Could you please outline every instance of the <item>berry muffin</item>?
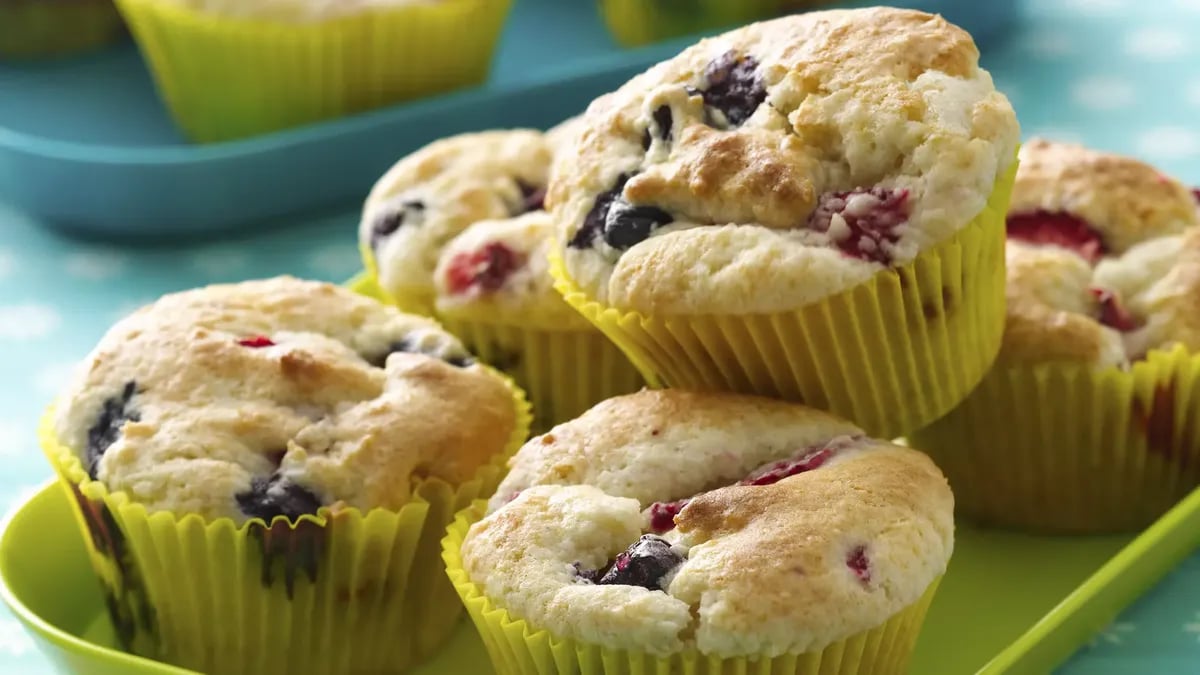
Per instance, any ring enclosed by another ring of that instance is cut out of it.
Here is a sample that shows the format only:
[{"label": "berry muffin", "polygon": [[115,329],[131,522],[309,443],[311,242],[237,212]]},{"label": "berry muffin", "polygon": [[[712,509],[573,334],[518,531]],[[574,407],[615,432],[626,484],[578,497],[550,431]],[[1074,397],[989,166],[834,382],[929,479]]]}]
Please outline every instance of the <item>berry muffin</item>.
[{"label": "berry muffin", "polygon": [[849,417],[875,436],[892,437],[915,429],[948,412],[979,380],[999,349],[1003,316],[1003,225],[1019,132],[1013,109],[978,63],[978,51],[967,33],[936,16],[910,10],[872,8],[815,12],[759,23],[701,42],[592,104],[582,121],[575,152],[562,154],[552,178],[547,200],[559,228],[560,259],[553,269],[568,300],[611,336],[654,384],[764,394],[799,401]]},{"label": "berry muffin", "polygon": [[193,141],[212,142],[242,138],[352,114],[485,81],[512,0],[116,0],[178,125]]},{"label": "berry muffin", "polygon": [[[44,431],[45,452],[75,497],[121,638],[138,653],[207,673],[398,672],[437,645],[454,626],[453,595],[438,566],[438,540],[455,511],[495,489],[506,457],[523,441],[529,421],[524,398],[501,377],[473,360],[460,343],[431,320],[410,316],[336,286],[283,278],[206,288],[169,295],[118,323],[106,334],[60,399]],[[375,630],[387,630],[388,640],[377,640]],[[327,639],[306,637],[319,629]]]},{"label": "berry muffin", "polygon": [[685,672],[685,663],[705,663],[707,672],[838,673],[902,673],[953,546],[953,495],[937,467],[922,453],[867,437],[856,425],[797,404],[736,394],[648,390],[607,401],[526,444],[511,462],[511,471],[492,500],[460,514],[444,542],[448,571],[482,634],[498,672],[534,673],[527,663],[555,662],[561,672]]},{"label": "berry muffin", "polygon": [[549,215],[540,209],[515,218],[481,221],[472,225],[445,247],[434,275],[437,317],[480,358],[511,375],[529,396],[535,412],[535,430],[540,431],[578,415],[601,400],[639,390],[644,383],[636,368],[608,338],[565,302],[555,290],[548,269],[548,252],[555,229]]},{"label": "berry muffin", "polygon": [[947,473],[958,494],[962,512],[983,522],[1025,529],[1076,532],[1142,529],[1200,483],[1200,428],[1188,421],[1200,417],[1200,398],[1193,394],[1200,358],[1200,274],[1200,212],[1195,193],[1176,180],[1135,159],[1037,139],[1023,148],[1008,221],[1008,305],[1006,329],[998,362],[979,387],[952,413],[911,437],[915,445],[931,453]]},{"label": "berry muffin", "polygon": [[444,245],[470,225],[479,221],[510,218],[543,210],[554,136],[530,128],[464,134],[436,141],[398,161],[375,185],[366,201],[359,230],[359,241],[367,273],[396,305],[409,312],[432,314],[435,293],[434,272]]},{"label": "berry muffin", "polygon": [[119,40],[124,34],[124,26],[112,0],[57,0],[50,2],[43,0],[1,0],[0,5],[0,58],[31,59],[74,55],[103,47]]}]

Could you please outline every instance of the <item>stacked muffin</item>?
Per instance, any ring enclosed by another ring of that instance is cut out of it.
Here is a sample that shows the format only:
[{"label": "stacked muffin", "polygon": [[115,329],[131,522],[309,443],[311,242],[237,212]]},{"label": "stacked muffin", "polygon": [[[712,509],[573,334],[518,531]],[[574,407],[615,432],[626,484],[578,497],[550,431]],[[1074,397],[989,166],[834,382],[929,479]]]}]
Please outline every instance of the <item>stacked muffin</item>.
[{"label": "stacked muffin", "polygon": [[1174,179],[1135,159],[1037,139],[1024,147],[1008,224],[1008,314],[1003,346],[995,369],[957,410],[911,438],[917,446],[931,453],[950,476],[964,513],[982,522],[1026,529],[1064,532],[1133,531],[1149,524],[1200,483],[1200,429],[1190,421],[1200,416],[1200,399],[1192,394],[1198,371],[1194,354],[1200,347],[1200,206],[1194,193]]},{"label": "stacked muffin", "polygon": [[868,10],[815,12],[757,24],[701,42],[592,104],[583,120],[574,152],[561,153],[547,201],[560,229],[556,275],[566,298],[625,350],[651,384],[764,394],[796,400],[849,417],[875,435],[894,438],[943,416],[979,382],[1000,347],[1004,311],[1004,224],[1019,132],[1012,108],[978,64],[978,52],[969,35],[939,18],[918,12],[877,8]]},{"label": "stacked muffin", "polygon": [[499,672],[902,673],[953,545],[953,498],[939,469],[922,453],[877,440],[913,431],[953,409],[984,376],[1001,345],[1004,314],[1004,219],[1014,174],[1018,129],[1012,108],[994,89],[969,36],[937,17],[917,12],[877,8],[814,13],[757,24],[702,42],[595,101],[578,121],[571,150],[557,153],[546,199],[556,235],[550,270],[567,302],[617,343],[653,385],[672,388],[611,399],[523,446],[495,497],[462,513],[444,541],[447,568]]},{"label": "stacked muffin", "polygon": [[553,153],[570,147],[576,123],[570,120],[545,133],[532,130],[490,131],[442,139],[400,160],[376,185],[368,199],[358,233],[369,280],[391,302],[407,310],[437,316],[474,354],[508,374],[528,393],[535,411],[535,429],[543,431],[609,397],[636,391],[644,382],[639,372],[613,343],[572,309],[552,287],[547,255],[556,227],[543,205]]},{"label": "stacked muffin", "polygon": [[[1016,163],[1018,128],[1011,106],[993,87],[970,36],[935,15],[876,8],[811,13],[748,26],[693,46],[595,101],[584,115],[552,131],[486,131],[438,141],[399,161],[369,195],[359,232],[370,300],[329,286],[282,279],[173,295],[112,328],[46,428],[46,450],[75,496],[122,632],[133,648],[179,663],[225,672],[385,672],[406,668],[445,636],[458,609],[430,552],[441,534],[445,567],[500,673],[752,672],[858,674],[904,672],[923,618],[954,548],[953,487],[968,516],[1024,529],[1088,530],[1139,527],[1200,481],[1195,400],[1200,215],[1192,192],[1143,163],[1072,146],[1032,141]],[[526,443],[501,473],[529,425],[521,397],[470,353],[510,373],[530,390],[544,434]],[[189,606],[181,586],[216,590],[212,606]],[[253,610],[282,618],[245,638]],[[278,643],[304,644],[281,659],[262,656]],[[332,625],[340,632],[319,643],[304,632]],[[905,434],[928,455],[882,440]],[[663,390],[634,393],[640,378]]]}]

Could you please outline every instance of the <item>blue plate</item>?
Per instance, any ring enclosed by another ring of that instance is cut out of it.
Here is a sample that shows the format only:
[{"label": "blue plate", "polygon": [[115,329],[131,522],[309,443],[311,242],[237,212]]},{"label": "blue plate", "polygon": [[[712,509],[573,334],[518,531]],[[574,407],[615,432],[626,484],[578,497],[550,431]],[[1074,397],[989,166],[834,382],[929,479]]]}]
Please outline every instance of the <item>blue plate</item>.
[{"label": "blue plate", "polygon": [[[635,50],[621,51],[606,32],[593,0],[517,0],[489,81],[484,87],[242,141],[200,146],[188,144],[175,129],[134,46],[127,46],[84,58],[40,64],[0,65],[0,199],[48,224],[82,233],[140,238],[222,233],[249,225],[360,201],[375,179],[400,156],[436,138],[474,129],[516,126],[546,127],[582,110],[590,100],[695,40],[695,36]],[[926,0],[900,3],[942,12],[986,42],[1013,21],[1015,0]]]}]

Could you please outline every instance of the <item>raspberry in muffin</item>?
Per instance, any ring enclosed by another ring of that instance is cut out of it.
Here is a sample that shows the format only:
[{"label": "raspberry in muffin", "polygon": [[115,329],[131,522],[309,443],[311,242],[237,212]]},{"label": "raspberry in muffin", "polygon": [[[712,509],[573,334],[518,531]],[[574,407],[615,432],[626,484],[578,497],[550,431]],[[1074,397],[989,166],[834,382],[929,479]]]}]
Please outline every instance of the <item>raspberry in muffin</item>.
[{"label": "raspberry in muffin", "polygon": [[[604,327],[662,385],[727,389],[782,396],[850,416],[874,434],[896,435],[943,414],[978,381],[999,345],[1002,222],[1019,132],[1013,109],[978,63],[978,52],[969,34],[935,16],[911,10],[875,8],[813,12],[752,25],[700,42],[592,104],[581,121],[575,151],[558,156],[547,199],[557,224],[566,294],[598,321],[611,308],[624,317]],[[812,343],[820,338],[848,351],[845,372],[822,373],[818,381],[804,380],[810,361],[828,360]],[[911,381],[909,373],[939,370],[938,362],[965,364],[954,372],[931,372],[939,387]],[[830,383],[891,376],[842,395]],[[946,352],[930,363],[905,351]]]},{"label": "raspberry in muffin", "polygon": [[1195,351],[1200,348],[1200,323],[1196,320],[1200,289],[1200,206],[1193,191],[1143,161],[1083,147],[1038,139],[1024,145],[1008,221],[1007,319],[1002,346],[995,368],[955,411],[912,436],[914,444],[932,454],[954,484],[962,513],[986,523],[1021,529],[1078,532],[1138,530],[1148,524],[1199,483],[1200,434],[1184,421],[1200,413],[1200,400],[1193,396]]},{"label": "raspberry in muffin", "polygon": [[1008,223],[1008,322],[1000,358],[1002,363],[1084,362],[1099,365],[1124,365],[1144,357],[1151,349],[1163,349],[1179,343],[1191,350],[1200,349],[1200,276],[1200,205],[1190,189],[1151,166],[1132,158],[1037,138],[1024,147]]},{"label": "raspberry in muffin", "polygon": [[[430,319],[412,316],[337,286],[282,277],[170,294],[119,322],[105,335],[59,400],[43,438],[47,455],[68,484],[92,537],[94,566],[110,594],[110,609],[125,631],[126,646],[137,653],[205,672],[261,672],[257,655],[282,643],[294,645],[278,661],[286,672],[379,672],[404,667],[427,654],[453,630],[459,609],[437,563],[438,539],[459,504],[492,492],[500,477],[502,460],[524,440],[530,419],[521,394],[493,370],[475,361],[459,341]],[[367,625],[395,625],[404,637],[375,645]],[[331,636],[327,642],[300,640],[318,628]],[[245,625],[268,626],[246,637]]]},{"label": "raspberry in muffin", "polygon": [[[953,496],[938,469],[921,453],[867,437],[856,425],[796,404],[742,395],[649,390],[610,400],[526,444],[512,461],[512,471],[490,503],[490,513],[470,528],[461,544],[460,594],[472,588],[515,620],[574,644],[618,651],[621,659],[650,654],[648,670],[665,669],[694,650],[707,659],[772,658],[821,652],[857,635],[877,629],[921,604],[945,569],[953,546]],[[888,672],[903,668],[916,628],[897,639],[896,649],[856,672]]]}]

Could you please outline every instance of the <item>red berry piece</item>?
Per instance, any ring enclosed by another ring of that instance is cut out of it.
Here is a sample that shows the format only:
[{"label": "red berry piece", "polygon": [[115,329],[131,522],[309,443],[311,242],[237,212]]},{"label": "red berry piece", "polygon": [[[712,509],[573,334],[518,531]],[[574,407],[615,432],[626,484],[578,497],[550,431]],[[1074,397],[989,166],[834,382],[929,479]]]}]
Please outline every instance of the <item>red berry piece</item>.
[{"label": "red berry piece", "polygon": [[846,565],[851,571],[862,583],[866,584],[871,581],[870,559],[867,556],[865,546],[858,546],[853,549],[847,554],[846,561]]},{"label": "red berry piece", "polygon": [[502,287],[511,274],[522,266],[524,262],[519,255],[501,243],[493,242],[478,251],[458,254],[452,259],[447,271],[447,280],[450,291],[455,294],[463,294],[476,288],[486,291],[495,291]]},{"label": "red berry piece", "polygon": [[899,228],[907,222],[910,212],[909,191],[876,187],[869,189],[857,189],[850,191],[825,193],[819,198],[817,206],[809,218],[808,228],[827,234],[840,250],[848,256],[889,265],[892,259],[891,246],[900,238]]},{"label": "red berry piece", "polygon": [[690,500],[685,499],[672,502],[654,502],[649,509],[649,516],[651,532],[659,534],[667,532],[675,528],[674,519]]},{"label": "red berry piece", "polygon": [[259,335],[237,340],[239,345],[250,348],[263,348],[273,346],[276,344],[266,336]]},{"label": "red berry piece", "polygon": [[1102,324],[1122,332],[1128,332],[1138,328],[1138,322],[1125,307],[1116,293],[1107,289],[1093,287],[1090,291],[1100,304],[1100,313],[1099,320]]},{"label": "red berry piece", "polygon": [[1010,215],[1007,219],[1007,236],[1011,239],[1037,245],[1051,245],[1072,250],[1092,264],[1096,264],[1106,251],[1102,238],[1087,222],[1071,214],[1040,211]]}]

